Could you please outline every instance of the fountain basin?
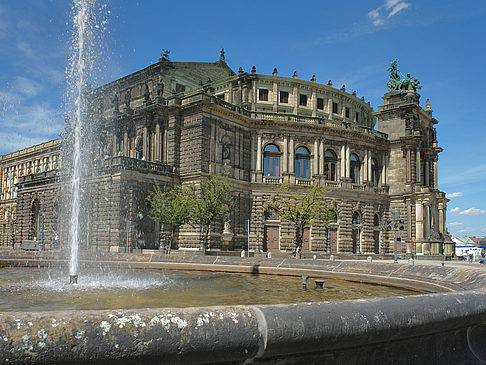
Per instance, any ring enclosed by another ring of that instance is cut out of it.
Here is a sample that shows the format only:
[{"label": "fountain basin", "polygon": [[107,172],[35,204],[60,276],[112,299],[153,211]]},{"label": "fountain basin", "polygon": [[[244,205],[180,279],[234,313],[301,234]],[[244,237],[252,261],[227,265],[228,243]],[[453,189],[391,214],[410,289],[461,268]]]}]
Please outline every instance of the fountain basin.
[{"label": "fountain basin", "polygon": [[292,304],[122,310],[15,313],[2,313],[0,325],[0,357],[16,363],[33,363],[75,361],[89,361],[93,363],[105,363],[111,360],[121,363],[249,363],[254,362],[271,364],[318,363],[347,364],[351,363],[396,364],[464,363],[473,364],[485,361],[486,305],[486,271],[457,267],[425,265],[401,265],[380,263],[308,260],[270,260],[203,257],[134,257],[129,263],[123,255],[107,257],[105,261],[112,265],[155,265],[175,268],[186,267],[201,270],[279,271],[310,275],[320,272],[322,277],[341,275],[355,280],[385,282],[392,280],[410,287],[414,285],[436,289],[436,294],[347,301]]}]

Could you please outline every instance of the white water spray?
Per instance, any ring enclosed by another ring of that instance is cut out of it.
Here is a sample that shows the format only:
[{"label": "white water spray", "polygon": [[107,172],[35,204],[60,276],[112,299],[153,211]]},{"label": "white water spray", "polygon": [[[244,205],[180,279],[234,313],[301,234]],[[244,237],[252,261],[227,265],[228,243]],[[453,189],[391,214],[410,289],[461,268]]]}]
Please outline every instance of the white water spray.
[{"label": "white water spray", "polygon": [[69,149],[71,156],[66,161],[69,165],[67,169],[71,178],[71,185],[69,201],[71,205],[70,214],[69,243],[70,254],[69,271],[71,280],[78,275],[78,257],[79,249],[81,204],[85,199],[82,193],[81,184],[87,168],[87,161],[90,157],[90,145],[89,128],[86,124],[87,107],[84,93],[88,90],[89,83],[96,81],[94,73],[96,60],[99,53],[98,45],[106,20],[101,20],[103,13],[99,11],[107,7],[96,0],[73,0],[72,15],[73,30],[72,37],[72,49],[69,66],[67,72],[68,86],[67,97],[69,105],[68,115],[70,115],[72,123],[68,140],[71,145]]}]

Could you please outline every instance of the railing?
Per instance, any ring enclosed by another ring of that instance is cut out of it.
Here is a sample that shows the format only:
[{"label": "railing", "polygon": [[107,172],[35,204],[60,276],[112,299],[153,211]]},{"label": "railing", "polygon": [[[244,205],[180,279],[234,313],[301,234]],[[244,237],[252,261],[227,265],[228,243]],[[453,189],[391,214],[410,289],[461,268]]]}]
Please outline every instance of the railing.
[{"label": "railing", "polygon": [[281,177],[277,177],[263,176],[263,181],[264,183],[273,184],[281,184],[283,180]]},{"label": "railing", "polygon": [[340,181],[331,181],[327,180],[322,183],[327,187],[334,188],[341,188],[343,183]]},{"label": "railing", "polygon": [[352,189],[353,190],[357,190],[364,191],[366,189],[366,185],[362,184],[356,184],[354,183],[351,185]]},{"label": "railing", "polygon": [[174,171],[173,166],[166,164],[158,162],[151,162],[140,159],[133,158],[124,156],[118,156],[114,157],[110,157],[98,162],[96,167],[107,169],[115,169],[138,170],[147,171],[162,174],[172,174]]},{"label": "railing", "polygon": [[289,122],[309,124],[317,125],[321,125],[334,128],[350,130],[382,138],[386,138],[388,134],[369,128],[365,127],[349,122],[344,121],[342,117],[337,116],[333,116],[333,119],[328,119],[320,117],[303,116],[292,114],[286,114],[270,112],[264,112],[261,111],[252,113],[252,117],[255,119],[282,122]]},{"label": "railing", "polygon": [[296,180],[296,184],[298,185],[302,185],[309,186],[313,185],[314,180],[312,179],[301,178],[297,178]]}]

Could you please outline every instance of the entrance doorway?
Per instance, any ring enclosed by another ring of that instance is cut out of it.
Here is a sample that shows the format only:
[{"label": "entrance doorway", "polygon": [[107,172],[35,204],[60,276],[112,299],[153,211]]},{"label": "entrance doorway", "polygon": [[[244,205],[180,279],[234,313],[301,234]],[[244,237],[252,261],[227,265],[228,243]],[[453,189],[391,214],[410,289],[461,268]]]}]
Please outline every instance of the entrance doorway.
[{"label": "entrance doorway", "polygon": [[380,253],[379,249],[380,245],[379,243],[380,239],[380,231],[375,230],[374,233],[374,252],[375,254],[379,254]]},{"label": "entrance doorway", "polygon": [[264,231],[264,251],[271,252],[278,252],[279,250],[279,227],[277,226],[265,226]]},{"label": "entrance doorway", "polygon": [[338,252],[337,247],[337,229],[335,228],[329,228],[329,235],[331,251],[332,254],[336,254]]},{"label": "entrance doorway", "polygon": [[305,226],[303,234],[302,251],[303,253],[307,253],[311,252],[310,247],[310,228]]}]

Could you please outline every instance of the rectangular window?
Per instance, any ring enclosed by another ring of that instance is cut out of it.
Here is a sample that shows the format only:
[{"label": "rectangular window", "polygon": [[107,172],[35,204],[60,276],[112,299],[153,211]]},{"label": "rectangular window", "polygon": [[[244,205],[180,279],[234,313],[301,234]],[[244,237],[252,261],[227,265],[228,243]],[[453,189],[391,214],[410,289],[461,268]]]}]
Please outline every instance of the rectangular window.
[{"label": "rectangular window", "polygon": [[285,91],[280,91],[280,103],[288,103],[289,97],[289,92]]},{"label": "rectangular window", "polygon": [[359,122],[359,114],[357,111],[355,114],[355,120],[358,124]]},{"label": "rectangular window", "polygon": [[185,92],[185,86],[181,84],[177,83],[176,84],[176,88],[175,90],[176,94]]},{"label": "rectangular window", "polygon": [[333,102],[332,105],[332,112],[335,114],[339,113],[338,112],[338,104],[335,102]]},{"label": "rectangular window", "polygon": [[268,99],[269,91],[266,89],[259,89],[259,100],[262,101],[268,101]]},{"label": "rectangular window", "polygon": [[324,99],[321,98],[317,98],[317,109],[322,110],[324,110]]},{"label": "rectangular window", "polygon": [[348,118],[350,117],[350,109],[349,107],[345,107],[345,117]]},{"label": "rectangular window", "polygon": [[299,97],[299,105],[302,106],[307,106],[307,95],[304,94],[300,94]]}]

